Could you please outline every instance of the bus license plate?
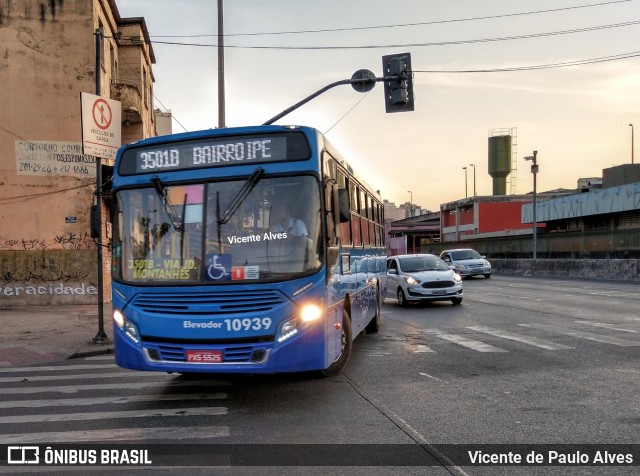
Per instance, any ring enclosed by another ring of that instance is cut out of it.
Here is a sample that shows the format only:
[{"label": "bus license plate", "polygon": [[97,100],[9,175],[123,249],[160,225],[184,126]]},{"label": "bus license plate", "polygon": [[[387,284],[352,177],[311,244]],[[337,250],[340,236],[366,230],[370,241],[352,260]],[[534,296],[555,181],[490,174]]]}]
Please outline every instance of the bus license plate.
[{"label": "bus license plate", "polygon": [[222,351],[218,350],[186,350],[186,356],[187,362],[202,363],[219,363],[223,361],[222,355]]}]

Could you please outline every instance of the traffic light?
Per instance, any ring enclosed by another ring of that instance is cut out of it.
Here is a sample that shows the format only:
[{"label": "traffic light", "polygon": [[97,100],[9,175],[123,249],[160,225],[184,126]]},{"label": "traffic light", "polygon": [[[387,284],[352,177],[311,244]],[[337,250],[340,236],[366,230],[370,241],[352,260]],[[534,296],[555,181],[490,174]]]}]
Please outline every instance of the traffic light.
[{"label": "traffic light", "polygon": [[414,111],[413,78],[413,74],[411,68],[411,58],[410,53],[402,53],[404,54],[387,55],[382,57],[384,81],[385,107],[387,113],[395,112]]}]

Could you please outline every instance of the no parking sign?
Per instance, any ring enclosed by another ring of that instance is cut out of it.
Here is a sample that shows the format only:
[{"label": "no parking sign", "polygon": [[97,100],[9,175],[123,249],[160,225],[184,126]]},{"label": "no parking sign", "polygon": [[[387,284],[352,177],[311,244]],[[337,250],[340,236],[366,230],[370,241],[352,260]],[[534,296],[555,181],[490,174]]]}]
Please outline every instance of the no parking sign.
[{"label": "no parking sign", "polygon": [[83,154],[108,159],[115,159],[116,153],[121,144],[121,102],[109,99],[83,92],[81,94],[82,116],[82,132]]}]

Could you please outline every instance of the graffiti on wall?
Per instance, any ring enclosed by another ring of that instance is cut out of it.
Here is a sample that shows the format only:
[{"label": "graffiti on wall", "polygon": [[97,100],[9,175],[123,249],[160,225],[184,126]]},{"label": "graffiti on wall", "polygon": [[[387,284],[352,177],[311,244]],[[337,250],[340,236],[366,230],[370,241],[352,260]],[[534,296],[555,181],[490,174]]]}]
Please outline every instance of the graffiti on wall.
[{"label": "graffiti on wall", "polygon": [[[5,306],[31,304],[92,303],[97,294],[97,273],[94,250],[88,249],[29,249],[25,250],[21,249],[24,240],[12,240],[12,246],[18,246],[18,250],[0,250],[0,307]],[[58,236],[58,246],[65,243],[70,246],[79,241],[71,235]]]},{"label": "graffiti on wall", "polygon": [[74,296],[97,295],[97,287],[84,283],[74,284],[72,287],[61,282],[55,284],[51,283],[46,285],[14,285],[4,286],[0,285],[0,297],[42,296]]},{"label": "graffiti on wall", "polygon": [[72,249],[76,250],[83,249],[95,249],[95,241],[91,238],[90,234],[86,232],[82,234],[69,232],[56,236],[52,240],[37,239],[24,239],[26,238],[0,240],[0,250],[36,250],[59,249]]}]

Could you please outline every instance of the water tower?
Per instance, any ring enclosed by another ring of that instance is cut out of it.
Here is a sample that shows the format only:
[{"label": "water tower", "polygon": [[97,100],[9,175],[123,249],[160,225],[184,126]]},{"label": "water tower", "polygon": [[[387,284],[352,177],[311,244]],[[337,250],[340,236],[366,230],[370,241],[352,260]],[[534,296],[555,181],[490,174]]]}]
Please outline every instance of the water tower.
[{"label": "water tower", "polygon": [[[488,146],[488,173],[493,179],[493,195],[507,195],[508,178],[512,171],[513,154],[515,153],[515,129],[496,129],[489,131]],[[514,193],[513,189],[510,193]]]}]

